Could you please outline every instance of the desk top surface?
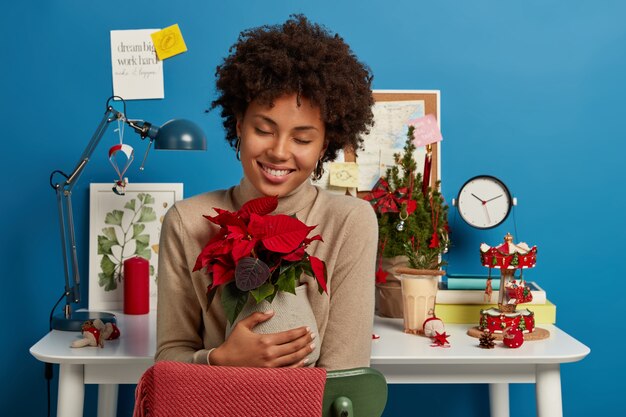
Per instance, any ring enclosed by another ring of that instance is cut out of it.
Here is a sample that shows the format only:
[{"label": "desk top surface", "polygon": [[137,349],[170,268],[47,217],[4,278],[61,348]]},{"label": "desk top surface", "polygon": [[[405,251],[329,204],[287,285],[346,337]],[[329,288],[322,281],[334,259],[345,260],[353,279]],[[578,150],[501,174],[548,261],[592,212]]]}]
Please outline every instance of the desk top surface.
[{"label": "desk top surface", "polygon": [[[449,336],[450,347],[432,347],[430,338],[403,333],[403,320],[376,317],[374,323],[374,333],[381,337],[372,344],[372,364],[511,364],[534,363],[561,363],[574,362],[582,359],[591,351],[588,347],[553,325],[540,325],[550,332],[550,338],[539,341],[527,341],[520,348],[514,349],[507,348],[497,342],[495,349],[483,349],[478,347],[478,339],[468,336],[466,331],[473,325],[457,324],[446,325],[446,331]],[[106,342],[104,348],[87,347],[81,348],[70,348],[71,342],[82,336],[76,332],[51,331],[30,348],[31,354],[41,361],[52,363],[98,364],[105,362],[110,364],[141,363],[151,364],[156,350],[156,314],[151,314],[134,316],[116,313],[122,336],[118,340]]]}]

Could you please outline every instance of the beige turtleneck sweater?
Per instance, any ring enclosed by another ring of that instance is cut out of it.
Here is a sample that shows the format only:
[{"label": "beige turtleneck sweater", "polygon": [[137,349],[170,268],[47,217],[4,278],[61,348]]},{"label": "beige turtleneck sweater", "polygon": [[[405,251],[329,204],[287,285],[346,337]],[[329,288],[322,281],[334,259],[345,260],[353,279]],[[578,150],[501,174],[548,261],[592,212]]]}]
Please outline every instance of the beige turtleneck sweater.
[{"label": "beige turtleneck sweater", "polygon": [[[328,294],[319,294],[314,278],[304,277],[310,283],[308,296],[317,322],[321,352],[316,366],[331,370],[366,366],[370,363],[372,328],[374,308],[374,277],[378,232],[375,214],[369,203],[353,197],[334,195],[312,185],[307,181],[287,196],[280,198],[278,208],[274,213],[293,214],[308,225],[319,225],[312,233],[322,235],[324,242],[312,242],[307,252],[325,261],[327,268]],[[159,254],[157,321],[157,347],[156,360],[171,360],[206,364],[208,350],[224,343],[226,320],[221,304],[219,289],[211,305],[207,305],[208,276],[204,270],[192,272],[198,253],[219,228],[201,215],[215,215],[214,207],[232,211],[238,210],[247,200],[261,196],[245,177],[239,185],[229,189],[206,193],[178,202],[168,211],[162,226]]]}]

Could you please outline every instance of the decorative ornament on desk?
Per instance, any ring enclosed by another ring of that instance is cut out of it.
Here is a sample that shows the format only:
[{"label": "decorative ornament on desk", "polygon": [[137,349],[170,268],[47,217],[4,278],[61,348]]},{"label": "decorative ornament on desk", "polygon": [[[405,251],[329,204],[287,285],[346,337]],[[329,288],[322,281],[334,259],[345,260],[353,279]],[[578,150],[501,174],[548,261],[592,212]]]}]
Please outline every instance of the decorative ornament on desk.
[{"label": "decorative ornament on desk", "polygon": [[[498,246],[491,247],[483,243],[480,247],[480,257],[482,265],[489,268],[489,275],[485,292],[487,296],[491,296],[491,275],[492,269],[500,269],[500,283],[498,301],[498,308],[481,309],[479,326],[469,330],[468,335],[479,338],[485,329],[496,335],[502,337],[504,330],[508,328],[514,328],[530,336],[526,338],[537,340],[549,337],[549,332],[544,329],[535,329],[534,313],[527,309],[517,309],[517,305],[532,300],[532,293],[526,288],[522,270],[535,267],[537,251],[537,246],[530,247],[525,243],[513,244],[513,236],[508,232],[504,238],[504,243]],[[519,271],[519,280],[515,275],[515,271]]]},{"label": "decorative ornament on desk", "polygon": [[504,330],[503,335],[503,341],[504,345],[510,348],[519,348],[523,344],[524,340],[523,332],[519,328],[515,327],[509,327]]},{"label": "decorative ornament on desk", "polygon": [[495,346],[495,336],[487,329],[485,329],[480,337],[479,342],[479,347],[487,349],[493,349]]},{"label": "decorative ornament on desk", "polygon": [[84,322],[81,329],[82,338],[71,343],[71,348],[79,348],[88,346],[95,347],[104,347],[105,340],[113,340],[120,337],[120,332],[118,328],[115,324],[109,322],[105,323],[99,319],[93,320],[94,321],[89,320]]},{"label": "decorative ornament on desk", "polygon": [[450,347],[450,343],[449,343],[448,339],[450,336],[444,331],[443,333],[437,332],[434,333],[436,334],[432,337],[433,343],[430,347]]},{"label": "decorative ornament on desk", "polygon": [[441,333],[445,333],[445,326],[442,320],[438,318],[434,316],[426,319],[423,324],[423,329],[424,335],[431,338],[435,336],[437,332]]},{"label": "decorative ornament on desk", "polygon": [[394,154],[396,165],[387,169],[386,174],[379,179],[373,189],[364,199],[371,203],[377,215],[379,230],[379,246],[376,279],[376,301],[378,314],[387,317],[403,317],[400,277],[397,267],[409,267],[409,256],[413,257],[415,261],[410,267],[417,269],[439,270],[443,263],[440,255],[446,251],[449,243],[447,216],[448,208],[439,190],[440,182],[430,183],[430,161],[431,155],[427,146],[423,174],[419,172],[413,155],[416,148],[415,139],[415,126],[408,126],[403,154]]}]

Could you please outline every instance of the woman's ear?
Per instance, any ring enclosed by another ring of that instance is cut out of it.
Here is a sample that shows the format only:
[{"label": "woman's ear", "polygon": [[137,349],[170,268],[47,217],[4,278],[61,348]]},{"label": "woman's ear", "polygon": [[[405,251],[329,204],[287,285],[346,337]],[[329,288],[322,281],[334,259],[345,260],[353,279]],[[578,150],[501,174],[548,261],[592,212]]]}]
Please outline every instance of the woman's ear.
[{"label": "woman's ear", "polygon": [[322,158],[325,154],[326,151],[328,147],[328,140],[326,139],[325,138],[323,148],[321,150],[318,160]]},{"label": "woman's ear", "polygon": [[239,114],[237,117],[236,115],[236,131],[237,137],[241,137],[241,130],[242,118]]}]

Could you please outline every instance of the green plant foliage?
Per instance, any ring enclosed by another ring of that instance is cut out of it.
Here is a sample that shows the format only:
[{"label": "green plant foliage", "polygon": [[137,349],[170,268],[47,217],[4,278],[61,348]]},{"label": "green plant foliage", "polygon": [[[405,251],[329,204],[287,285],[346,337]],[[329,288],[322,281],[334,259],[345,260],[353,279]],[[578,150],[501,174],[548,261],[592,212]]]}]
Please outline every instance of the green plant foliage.
[{"label": "green plant foliage", "polygon": [[[438,269],[445,263],[440,260],[440,255],[446,251],[449,243],[447,224],[448,207],[439,191],[439,182],[430,187],[425,195],[423,191],[423,182],[422,173],[416,172],[417,164],[413,156],[416,147],[413,143],[414,135],[414,127],[410,126],[407,133],[407,137],[403,150],[403,154],[395,154],[396,165],[388,169],[385,176],[391,191],[405,188],[410,191],[410,198],[416,201],[417,209],[405,219],[403,231],[397,228],[400,221],[400,213],[378,213],[379,233],[383,257],[408,256],[411,267],[421,269]],[[437,233],[438,244],[433,247],[433,232]],[[406,203],[401,209],[406,210]]]},{"label": "green plant foliage", "polygon": [[[274,270],[268,280],[261,285],[248,291],[243,291],[237,287],[236,280],[225,284],[221,296],[221,301],[228,321],[232,324],[238,316],[245,304],[252,297],[257,304],[265,300],[271,303],[273,299],[279,291],[285,291],[295,295],[296,293],[296,284],[300,281],[296,279],[304,273],[312,277],[315,275],[308,262],[303,260],[282,266]],[[320,294],[324,290],[320,288]]]},{"label": "green plant foliage", "polygon": [[[105,215],[105,223],[109,226],[102,228],[102,234],[97,236],[98,247],[97,252],[102,258],[100,264],[101,271],[98,275],[98,284],[106,291],[115,290],[123,278],[123,263],[125,259],[134,256],[140,256],[147,260],[151,259],[150,240],[150,235],[144,232],[146,227],[145,223],[156,221],[157,217],[153,207],[155,200],[149,193],[139,193],[137,197],[126,202],[122,210],[113,210]],[[128,253],[129,243],[135,241],[135,249],[133,253]],[[154,276],[154,267],[150,265],[150,275]],[[128,224],[124,221],[129,218]]]}]

